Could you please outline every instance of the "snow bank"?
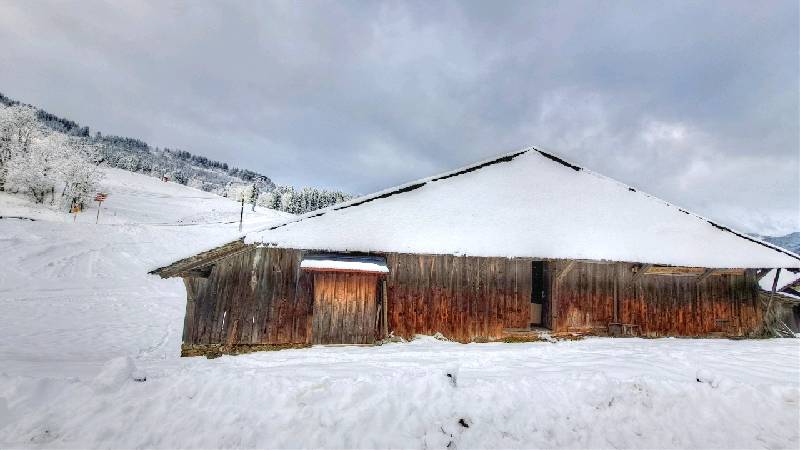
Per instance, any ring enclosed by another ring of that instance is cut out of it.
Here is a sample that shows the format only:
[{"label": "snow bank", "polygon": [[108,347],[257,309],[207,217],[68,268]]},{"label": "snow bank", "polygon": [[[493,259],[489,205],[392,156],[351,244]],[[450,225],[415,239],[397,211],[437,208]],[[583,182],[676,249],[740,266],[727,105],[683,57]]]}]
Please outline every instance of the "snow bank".
[{"label": "snow bank", "polygon": [[294,248],[336,251],[397,252],[432,254],[464,254],[472,256],[572,258],[720,268],[800,267],[800,256],[735,232],[682,209],[598,174],[572,166],[550,155],[530,149],[520,153],[434,177],[423,179],[309,214],[298,220],[277,228],[248,233],[246,242]]}]

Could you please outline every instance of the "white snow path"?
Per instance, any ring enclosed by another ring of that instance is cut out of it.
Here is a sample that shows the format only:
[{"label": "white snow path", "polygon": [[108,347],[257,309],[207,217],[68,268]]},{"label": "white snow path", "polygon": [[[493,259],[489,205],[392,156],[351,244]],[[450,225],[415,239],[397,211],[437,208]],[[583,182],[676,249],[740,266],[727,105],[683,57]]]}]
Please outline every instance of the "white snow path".
[{"label": "white snow path", "polygon": [[[195,203],[179,200],[165,205],[160,194],[190,198],[205,195],[192,190],[124,173],[109,181],[128,189],[113,191],[105,211],[114,223],[94,225],[91,210],[74,223],[51,211],[34,209],[8,194],[0,194],[0,215],[17,214],[38,219],[34,222],[4,218],[0,225],[0,448],[511,448],[800,448],[800,340],[589,339],[578,342],[515,344],[457,344],[425,338],[409,343],[370,347],[319,347],[214,359],[178,357],[186,293],[180,280],[160,280],[145,271],[173,258],[236,235],[237,225],[204,225],[204,215],[214,203],[214,221],[237,219],[238,207],[227,199],[211,198]],[[201,223],[190,227],[141,225],[145,222],[185,223]],[[277,219],[268,213],[247,219],[251,225]],[[133,373],[147,375],[144,383],[132,381]],[[455,387],[446,373],[456,374]],[[695,381],[700,371],[704,382]]]}]

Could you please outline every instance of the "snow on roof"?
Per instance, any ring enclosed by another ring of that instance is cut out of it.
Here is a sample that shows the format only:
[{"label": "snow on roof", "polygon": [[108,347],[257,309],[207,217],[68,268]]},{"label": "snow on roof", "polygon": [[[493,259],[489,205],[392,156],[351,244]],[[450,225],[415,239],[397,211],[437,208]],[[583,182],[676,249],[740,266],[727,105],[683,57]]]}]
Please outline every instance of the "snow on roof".
[{"label": "snow on roof", "polygon": [[800,256],[718,224],[611,179],[571,164],[556,156],[533,148],[529,148],[440,175],[419,180],[304,215],[295,220],[246,234],[245,242],[291,248],[332,251],[393,252],[503,257],[534,257],[620,261],[717,268],[800,267]]},{"label": "snow on roof", "polygon": [[385,258],[380,257],[366,256],[332,255],[310,255],[303,258],[300,268],[310,270],[341,271],[351,271],[375,273],[389,273]]},{"label": "snow on roof", "polygon": [[[776,287],[776,291],[780,291],[800,280],[800,272],[794,273],[786,269],[782,269],[779,275]],[[766,291],[772,291],[772,287],[777,269],[771,270],[759,280],[759,284],[760,288]]]}]

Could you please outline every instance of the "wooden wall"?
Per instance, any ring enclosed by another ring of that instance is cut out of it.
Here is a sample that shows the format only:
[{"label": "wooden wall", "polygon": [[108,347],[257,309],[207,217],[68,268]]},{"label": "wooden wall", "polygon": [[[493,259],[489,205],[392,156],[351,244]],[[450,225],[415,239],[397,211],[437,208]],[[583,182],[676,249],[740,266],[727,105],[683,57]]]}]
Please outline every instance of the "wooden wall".
[{"label": "wooden wall", "polygon": [[[620,264],[576,263],[559,282],[551,277],[552,304],[554,309],[554,331],[602,331],[613,319],[615,289],[618,300],[618,323],[638,325],[640,334],[648,336],[703,336],[715,333],[730,335],[742,335],[757,330],[762,322],[762,310],[758,302],[758,289],[754,271],[747,271],[745,275],[725,274],[709,276],[698,282],[698,275],[642,275],[632,284],[635,264]],[[564,261],[550,262],[550,273],[556,273],[568,264]]]},{"label": "wooden wall", "polygon": [[440,332],[450,339],[468,341],[476,337],[500,337],[504,328],[523,328],[528,326],[530,317],[531,260],[435,255],[387,254],[388,278],[388,328],[398,336],[409,338],[416,334],[432,334]]},{"label": "wooden wall", "polygon": [[[565,261],[548,261],[545,273],[551,303],[544,308],[545,325],[556,331],[605,331],[614,318],[615,291],[618,299],[618,322],[637,325],[641,334],[651,336],[702,336],[714,333],[741,335],[758,329],[762,321],[755,275],[751,270],[745,275],[712,275],[699,282],[697,276],[644,275],[631,285],[634,264],[607,264],[576,262],[562,278],[555,275],[569,263]],[[439,332],[452,339],[466,342],[478,337],[495,338],[502,336],[504,330],[528,327],[530,318],[531,280],[531,260],[433,255],[385,254],[390,273],[386,276],[388,305],[388,329],[398,336],[409,338],[416,334],[432,334]],[[184,344],[307,344],[313,342],[313,274],[300,271],[301,250],[250,247],[216,262],[207,278],[185,277],[188,298],[183,338]]]},{"label": "wooden wall", "polygon": [[253,247],[225,258],[214,265],[208,278],[185,278],[188,297],[183,339],[184,344],[269,344],[310,343],[312,319],[311,275],[300,272],[301,251]]}]

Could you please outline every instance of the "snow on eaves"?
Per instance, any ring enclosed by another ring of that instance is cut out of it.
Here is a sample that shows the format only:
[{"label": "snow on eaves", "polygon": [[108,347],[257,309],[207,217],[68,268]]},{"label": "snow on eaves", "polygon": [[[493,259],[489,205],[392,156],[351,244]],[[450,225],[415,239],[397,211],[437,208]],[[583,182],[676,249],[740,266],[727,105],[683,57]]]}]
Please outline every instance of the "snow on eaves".
[{"label": "snow on eaves", "polygon": [[300,265],[301,269],[314,270],[345,271],[375,273],[389,273],[385,258],[366,256],[332,255],[310,255],[303,258]]},{"label": "snow on eaves", "polygon": [[347,252],[392,252],[503,257],[532,257],[621,261],[686,266],[722,268],[800,267],[800,256],[721,225],[616,181],[572,164],[556,156],[531,147],[436,176],[415,181],[307,214],[295,220],[246,234],[244,242],[292,248]]}]

